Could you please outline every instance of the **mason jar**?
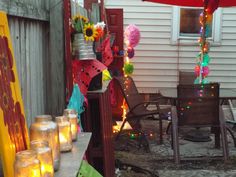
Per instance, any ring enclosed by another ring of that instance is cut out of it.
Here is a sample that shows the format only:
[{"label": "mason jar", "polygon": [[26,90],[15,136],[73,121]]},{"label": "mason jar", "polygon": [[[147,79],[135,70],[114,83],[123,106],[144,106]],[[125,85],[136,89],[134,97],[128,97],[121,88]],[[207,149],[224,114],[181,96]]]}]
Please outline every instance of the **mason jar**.
[{"label": "mason jar", "polygon": [[60,151],[63,152],[70,151],[72,148],[72,144],[71,129],[71,125],[68,118],[65,116],[60,116],[56,117],[56,122],[58,126],[59,132]]},{"label": "mason jar", "polygon": [[16,153],[14,165],[14,177],[41,177],[40,164],[40,162],[37,158],[37,154],[35,151],[31,150],[24,150],[26,151],[21,151]]},{"label": "mason jar", "polygon": [[54,169],[56,172],[59,168],[60,164],[60,148],[58,132],[58,127],[56,123],[52,121],[52,117],[49,115],[39,115],[35,117],[35,121],[30,127],[30,139],[31,141],[36,140],[44,140],[48,142],[49,143],[49,147],[52,149],[52,153]]},{"label": "mason jar", "polygon": [[44,177],[54,177],[53,161],[52,154],[52,150],[49,146],[49,143],[47,141],[43,140],[35,140],[30,142],[30,148],[35,151],[37,152],[37,157],[40,162],[41,168],[41,176]]},{"label": "mason jar", "polygon": [[76,141],[77,140],[78,130],[78,113],[73,109],[65,109],[63,115],[67,117],[68,118],[70,123],[71,123],[71,129],[72,141]]}]

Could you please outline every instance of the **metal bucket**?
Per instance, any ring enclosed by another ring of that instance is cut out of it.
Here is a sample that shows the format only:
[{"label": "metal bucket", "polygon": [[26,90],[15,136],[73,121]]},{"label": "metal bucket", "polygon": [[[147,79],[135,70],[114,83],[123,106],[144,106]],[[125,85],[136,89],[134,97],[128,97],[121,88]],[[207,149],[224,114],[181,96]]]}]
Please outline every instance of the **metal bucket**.
[{"label": "metal bucket", "polygon": [[74,37],[72,45],[72,52],[73,56],[74,56],[80,59],[81,60],[87,60],[96,59],[96,56],[94,52],[93,51],[93,42],[89,41],[88,42],[84,40],[84,36],[83,33],[78,33],[74,34]]}]

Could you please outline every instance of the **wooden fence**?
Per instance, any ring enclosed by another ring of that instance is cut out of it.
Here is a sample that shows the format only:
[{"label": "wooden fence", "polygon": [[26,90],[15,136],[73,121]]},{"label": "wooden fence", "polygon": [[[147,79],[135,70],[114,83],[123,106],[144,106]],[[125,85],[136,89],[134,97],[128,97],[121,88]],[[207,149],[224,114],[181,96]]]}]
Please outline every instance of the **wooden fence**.
[{"label": "wooden fence", "polygon": [[28,126],[30,125],[36,115],[43,114],[48,114],[57,115],[61,114],[65,106],[64,80],[64,42],[63,38],[64,34],[63,29],[63,1],[59,0],[0,0],[0,10],[4,11],[8,14],[8,18],[15,58],[17,63],[17,68],[21,86],[21,89]]}]

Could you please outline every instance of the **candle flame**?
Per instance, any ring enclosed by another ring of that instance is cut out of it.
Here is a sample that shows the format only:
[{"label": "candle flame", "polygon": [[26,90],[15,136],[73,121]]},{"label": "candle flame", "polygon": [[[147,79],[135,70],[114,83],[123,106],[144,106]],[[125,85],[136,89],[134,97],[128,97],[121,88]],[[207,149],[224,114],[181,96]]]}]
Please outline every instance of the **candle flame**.
[{"label": "candle flame", "polygon": [[54,172],[52,164],[51,165],[47,164],[45,164],[41,163],[41,170],[42,176],[47,176],[49,174],[53,175],[53,171]]},{"label": "candle flame", "polygon": [[64,143],[68,141],[67,140],[63,133],[59,133],[59,137],[60,143]]},{"label": "candle flame", "polygon": [[34,168],[36,169],[32,169],[31,174],[32,177],[41,177],[40,169],[38,168]]}]

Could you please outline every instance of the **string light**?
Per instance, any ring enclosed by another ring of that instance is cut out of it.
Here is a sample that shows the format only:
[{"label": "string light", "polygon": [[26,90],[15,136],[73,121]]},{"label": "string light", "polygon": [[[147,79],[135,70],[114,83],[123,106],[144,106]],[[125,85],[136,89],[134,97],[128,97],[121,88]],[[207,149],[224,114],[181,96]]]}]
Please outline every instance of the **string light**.
[{"label": "string light", "polygon": [[201,31],[200,29],[201,34],[200,38],[198,40],[199,45],[201,49],[200,55],[197,56],[197,64],[195,67],[195,74],[197,78],[195,79],[194,83],[197,84],[205,84],[209,82],[207,78],[208,74],[209,74],[209,70],[208,66],[209,62],[210,59],[208,55],[209,47],[209,43],[207,40],[208,37],[210,32],[209,25],[212,21],[212,15],[208,12],[211,12],[205,6],[204,9],[199,18],[199,22],[201,25]]}]

